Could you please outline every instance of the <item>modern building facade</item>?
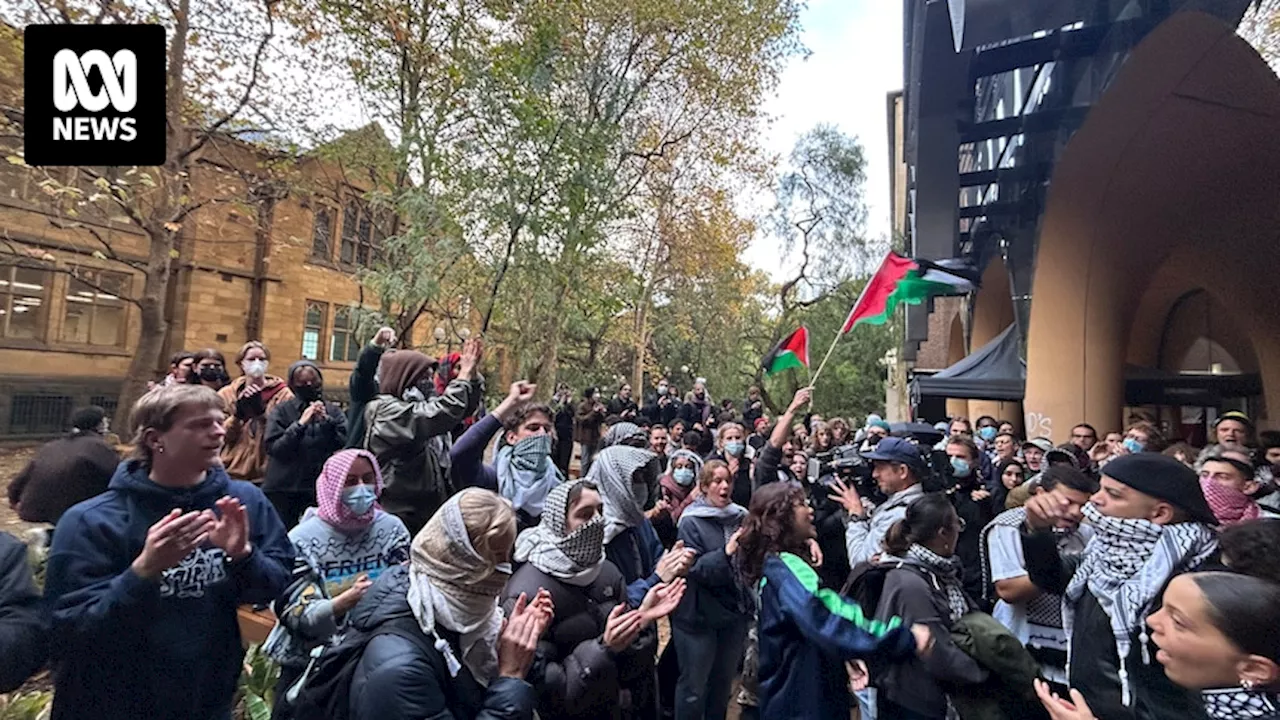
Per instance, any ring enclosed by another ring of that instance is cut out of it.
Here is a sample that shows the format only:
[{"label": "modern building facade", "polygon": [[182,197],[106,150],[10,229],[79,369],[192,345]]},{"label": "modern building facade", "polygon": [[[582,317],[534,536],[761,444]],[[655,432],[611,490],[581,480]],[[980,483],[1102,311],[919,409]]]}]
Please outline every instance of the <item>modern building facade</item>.
[{"label": "modern building facade", "polygon": [[1087,420],[1101,431],[1120,427],[1134,411],[1156,419],[1177,435],[1195,438],[1220,410],[1238,408],[1273,426],[1280,411],[1280,304],[1272,297],[1270,276],[1280,265],[1280,81],[1253,48],[1235,33],[1250,0],[904,0],[905,84],[901,130],[906,183],[894,197],[912,253],[925,258],[965,257],[983,270],[983,286],[972,297],[909,308],[903,359],[925,375],[986,346],[1013,325],[1009,338],[1026,366],[1005,368],[1004,391],[918,398],[917,412],[934,421],[942,415],[991,415],[1025,422],[1024,432],[1064,441],[1075,423]]}]

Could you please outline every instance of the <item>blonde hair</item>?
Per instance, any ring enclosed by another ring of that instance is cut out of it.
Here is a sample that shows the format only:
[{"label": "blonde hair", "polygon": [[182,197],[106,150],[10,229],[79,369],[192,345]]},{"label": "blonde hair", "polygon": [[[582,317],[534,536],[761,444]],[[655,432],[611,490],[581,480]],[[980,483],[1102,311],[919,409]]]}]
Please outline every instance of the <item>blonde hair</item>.
[{"label": "blonde hair", "polygon": [[467,488],[458,493],[458,507],[462,514],[469,538],[475,551],[494,564],[510,561],[517,534],[517,521],[515,512],[510,502],[498,494],[479,488]]},{"label": "blonde hair", "polygon": [[709,460],[704,463],[698,479],[698,485],[700,489],[704,489],[713,482],[716,469],[724,469],[729,475],[730,484],[734,480],[733,475],[729,470],[727,463],[721,460]]},{"label": "blonde hair", "polygon": [[240,365],[244,360],[250,350],[255,348],[262,351],[265,359],[269,361],[271,358],[270,350],[261,342],[256,340],[252,340],[245,343],[237,353],[235,357],[235,361],[236,365]]},{"label": "blonde hair", "polygon": [[132,457],[145,463],[151,463],[151,452],[145,442],[145,432],[151,429],[161,432],[168,431],[173,425],[176,416],[181,408],[191,406],[204,410],[226,411],[225,403],[215,391],[203,385],[178,384],[157,388],[147,393],[136,402],[131,413],[131,423],[133,439]]}]

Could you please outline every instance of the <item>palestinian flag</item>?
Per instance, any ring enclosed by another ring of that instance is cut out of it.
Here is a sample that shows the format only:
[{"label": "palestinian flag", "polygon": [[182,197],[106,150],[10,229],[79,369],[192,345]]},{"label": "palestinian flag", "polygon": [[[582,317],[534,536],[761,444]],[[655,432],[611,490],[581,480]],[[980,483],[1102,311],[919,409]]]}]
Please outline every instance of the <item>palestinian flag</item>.
[{"label": "palestinian flag", "polygon": [[784,339],[763,358],[761,365],[767,375],[772,375],[789,368],[809,367],[808,338],[808,333],[806,328],[802,326]]},{"label": "palestinian flag", "polygon": [[847,333],[860,323],[880,325],[887,323],[898,304],[915,305],[932,296],[963,294],[972,291],[976,284],[966,273],[937,264],[905,258],[890,251],[875,274],[869,281],[852,308],[841,333]]}]

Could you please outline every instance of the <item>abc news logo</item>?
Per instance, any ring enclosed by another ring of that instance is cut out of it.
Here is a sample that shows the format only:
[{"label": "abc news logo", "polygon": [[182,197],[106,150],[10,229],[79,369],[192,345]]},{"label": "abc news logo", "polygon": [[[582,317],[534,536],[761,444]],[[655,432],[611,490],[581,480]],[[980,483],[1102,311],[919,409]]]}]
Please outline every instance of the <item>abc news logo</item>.
[{"label": "abc news logo", "polygon": [[25,28],[25,159],[29,165],[160,165],[165,160],[165,37],[163,28],[155,25],[109,25],[105,26],[33,25]]}]

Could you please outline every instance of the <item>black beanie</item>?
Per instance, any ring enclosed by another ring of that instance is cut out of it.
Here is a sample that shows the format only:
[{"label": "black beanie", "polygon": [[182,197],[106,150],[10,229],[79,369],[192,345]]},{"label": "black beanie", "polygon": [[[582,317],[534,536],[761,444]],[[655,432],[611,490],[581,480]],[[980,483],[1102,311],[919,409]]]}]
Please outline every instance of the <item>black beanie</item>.
[{"label": "black beanie", "polygon": [[1213,525],[1217,525],[1218,521],[1205,500],[1196,472],[1175,458],[1156,453],[1138,453],[1118,457],[1107,463],[1101,470],[1101,474],[1145,494],[1170,503],[1188,513],[1192,521]]}]

